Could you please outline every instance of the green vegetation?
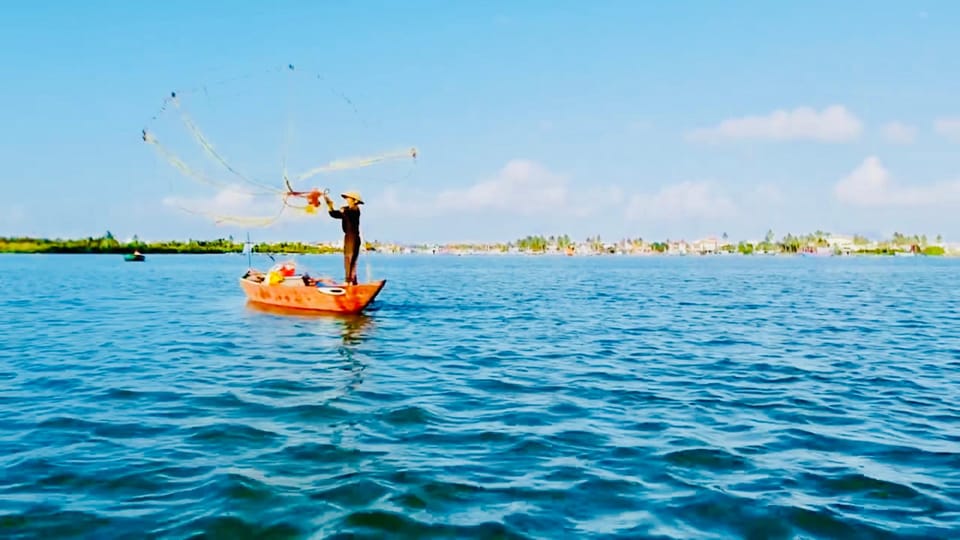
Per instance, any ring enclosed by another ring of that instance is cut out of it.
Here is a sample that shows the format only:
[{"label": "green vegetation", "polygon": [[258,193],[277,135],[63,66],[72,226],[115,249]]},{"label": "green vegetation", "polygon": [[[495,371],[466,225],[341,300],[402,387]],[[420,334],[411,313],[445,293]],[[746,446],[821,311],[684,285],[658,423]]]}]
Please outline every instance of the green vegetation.
[{"label": "green vegetation", "polygon": [[[413,251],[432,253],[466,252],[481,253],[504,253],[512,251],[535,254],[572,252],[582,254],[620,253],[633,254],[701,254],[724,253],[742,255],[765,254],[795,254],[800,253],[821,254],[890,255],[907,252],[931,256],[958,255],[944,248],[941,235],[936,235],[936,244],[929,244],[926,236],[894,233],[890,239],[877,241],[860,236],[837,237],[823,231],[800,235],[787,234],[778,240],[770,229],[761,241],[731,241],[726,233],[698,241],[671,240],[647,241],[638,237],[605,242],[598,235],[577,242],[567,235],[529,236],[507,243],[486,243],[480,244],[458,243],[438,245],[402,246],[369,241],[365,245],[367,251],[396,253]],[[77,239],[41,239],[25,237],[0,238],[0,253],[82,253],[127,254],[136,250],[144,254],[208,254],[243,253],[244,245],[230,237],[226,239],[144,242],[135,236],[128,242],[119,242],[109,231],[102,236]],[[254,252],[285,254],[324,254],[341,253],[341,248],[330,245],[296,242],[258,243],[253,246]]]},{"label": "green vegetation", "polygon": [[[571,245],[576,252],[587,253],[724,253],[744,255],[761,254],[797,254],[802,253],[843,255],[847,254],[870,255],[891,255],[903,252],[940,256],[949,254],[942,245],[942,235],[936,235],[936,244],[928,244],[927,235],[908,235],[895,232],[891,239],[875,241],[859,235],[839,237],[822,230],[800,235],[788,233],[778,240],[773,230],[768,230],[763,239],[758,241],[731,241],[728,233],[722,233],[720,238],[708,238],[701,241],[678,241],[672,240],[645,242],[642,238],[628,239],[605,243],[599,236],[589,237],[578,243],[571,241],[569,236],[528,236],[507,245],[512,248],[529,253],[564,252]],[[484,246],[466,246],[465,249],[477,251],[491,251]],[[446,250],[456,250],[456,247],[446,246]]]},{"label": "green vegetation", "polygon": [[[103,237],[65,240],[57,239],[41,239],[21,237],[7,238],[0,237],[0,253],[103,254],[127,254],[136,250],[144,254],[210,254],[241,253],[244,245],[231,239],[143,242],[135,236],[129,243],[121,243],[108,231]],[[300,242],[281,242],[279,243],[261,243],[254,246],[255,252],[266,253],[315,254],[338,253],[339,249],[330,246],[305,244]]]},{"label": "green vegetation", "polygon": [[[559,250],[564,250],[576,244],[568,235],[562,235],[560,236],[552,236],[548,237],[540,236],[528,236],[507,245],[497,245],[503,251],[507,251],[510,247],[514,247],[520,250],[537,253],[544,253],[548,248],[553,247]],[[593,238],[588,240],[593,243]]]},{"label": "green vegetation", "polygon": [[538,253],[546,251],[548,244],[548,240],[542,236],[529,236],[516,241],[516,247],[522,250]]}]

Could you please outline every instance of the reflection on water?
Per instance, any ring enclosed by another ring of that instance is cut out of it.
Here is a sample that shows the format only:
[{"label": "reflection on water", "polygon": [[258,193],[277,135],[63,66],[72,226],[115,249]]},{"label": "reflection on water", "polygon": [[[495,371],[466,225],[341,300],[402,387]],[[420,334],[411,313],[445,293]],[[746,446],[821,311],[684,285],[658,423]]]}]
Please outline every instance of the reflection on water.
[{"label": "reflection on water", "polygon": [[358,346],[372,327],[372,320],[369,316],[361,314],[359,315],[337,317],[337,321],[342,327],[341,333],[342,343],[339,349],[339,353],[349,365],[352,377],[345,389],[346,394],[359,388],[363,381],[363,373],[366,367],[362,360],[363,355],[356,350],[356,346]]},{"label": "reflection on water", "polygon": [[[349,376],[341,391],[325,402],[329,403],[341,399],[355,391],[361,386],[366,365],[363,359],[363,354],[357,350],[364,340],[372,335],[371,330],[375,327],[372,316],[364,314],[356,314],[350,315],[328,312],[311,311],[274,306],[248,301],[246,307],[252,311],[289,318],[302,321],[323,321],[329,324],[328,328],[336,328],[341,341],[337,351],[344,363],[341,369],[349,372]],[[321,330],[320,334],[328,333]]]},{"label": "reflection on water", "polygon": [[337,317],[338,323],[342,325],[342,337],[344,345],[356,345],[360,344],[372,328],[373,319],[369,315],[359,314],[360,315],[342,316]]},{"label": "reflection on water", "polygon": [[344,345],[350,344],[355,345],[359,344],[372,327],[372,319],[369,315],[363,314],[348,315],[330,312],[313,311],[275,306],[248,301],[246,307],[251,310],[269,314],[295,318],[328,320],[336,323],[342,327],[341,335]]}]

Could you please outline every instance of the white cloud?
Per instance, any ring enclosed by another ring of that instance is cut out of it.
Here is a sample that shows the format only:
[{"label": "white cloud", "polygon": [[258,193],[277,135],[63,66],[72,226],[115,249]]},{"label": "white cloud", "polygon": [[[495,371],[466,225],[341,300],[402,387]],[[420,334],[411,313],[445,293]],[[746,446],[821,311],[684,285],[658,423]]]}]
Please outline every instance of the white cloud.
[{"label": "white cloud", "polygon": [[911,144],[915,141],[917,131],[915,127],[899,122],[894,121],[886,124],[882,127],[882,134],[887,141],[896,144]]},{"label": "white cloud", "polygon": [[688,181],[664,187],[654,194],[638,194],[633,196],[627,205],[626,216],[628,220],[645,220],[674,221],[703,218],[709,219],[730,218],[738,213],[735,203],[727,196],[718,192],[714,183],[707,181]]},{"label": "white cloud", "polygon": [[[550,234],[562,231],[574,235],[595,234],[606,227],[613,228],[622,226],[625,195],[619,187],[609,184],[601,184],[592,179],[578,183],[568,176],[529,159],[513,159],[489,176],[464,186],[433,191],[423,187],[390,186],[370,199],[368,224],[397,235],[399,240],[410,241],[410,233],[425,241],[459,241],[463,240],[488,241],[502,240],[532,234]],[[373,233],[380,238],[387,234]]]},{"label": "white cloud", "polygon": [[777,110],[765,116],[749,116],[725,120],[715,127],[696,129],[687,134],[688,140],[699,142],[715,142],[734,139],[753,139],[778,141],[793,140],[811,140],[834,143],[851,141],[859,137],[862,127],[860,120],[843,106],[833,104],[819,112],[811,107],[801,107],[790,110]]},{"label": "white cloud", "polygon": [[217,214],[225,214],[248,211],[254,200],[253,196],[236,186],[232,186],[221,190],[212,197],[200,198],[167,197],[163,201],[165,205],[176,207],[185,207],[198,212]]},{"label": "white cloud", "polygon": [[[179,197],[168,197],[163,199],[163,204],[190,213],[198,214],[223,224],[237,224],[252,223],[269,220],[275,217],[283,210],[282,219],[287,220],[294,218],[304,218],[311,215],[298,209],[290,208],[284,208],[280,196],[256,196],[236,185],[232,185],[219,191],[211,197],[183,198]],[[298,206],[302,205],[302,201],[298,201]]]},{"label": "white cloud", "polygon": [[870,207],[928,207],[960,203],[960,180],[943,182],[921,186],[901,186],[893,181],[890,174],[877,157],[871,155],[862,164],[835,185],[834,194],[839,201],[855,206]]},{"label": "white cloud", "polygon": [[[488,239],[507,238],[539,231],[562,230],[572,233],[590,223],[595,227],[600,223],[621,223],[626,202],[624,193],[618,186],[583,182],[579,186],[561,174],[529,159],[513,159],[494,174],[471,185],[432,192],[422,189],[407,189],[399,186],[389,187],[370,201],[371,220],[390,222],[393,227],[429,227],[428,238],[434,240],[444,235],[473,230],[468,236],[475,236],[479,230]],[[435,230],[438,223],[445,223],[440,231]],[[597,229],[591,228],[586,234],[592,234]]]},{"label": "white cloud", "polygon": [[[510,161],[493,176],[467,187],[443,190],[433,195],[405,192],[401,195],[395,188],[387,188],[379,199],[378,208],[399,215],[424,217],[443,214],[463,214],[497,212],[508,212],[525,217],[570,215],[583,217],[593,212],[596,207],[574,198],[567,176],[553,172],[537,162],[526,159],[515,159]],[[593,204],[608,204],[610,199],[622,198],[622,192],[616,187],[603,187],[596,190],[588,199]]]},{"label": "white cloud", "polygon": [[935,131],[942,136],[954,142],[960,142],[960,118],[940,118],[935,121],[934,126]]},{"label": "white cloud", "polygon": [[473,185],[465,189],[441,191],[436,198],[435,205],[438,209],[460,211],[485,210],[514,210],[528,215],[553,210],[568,203],[569,192],[566,178],[550,171],[538,163],[529,160],[517,159],[509,162],[493,177]]}]

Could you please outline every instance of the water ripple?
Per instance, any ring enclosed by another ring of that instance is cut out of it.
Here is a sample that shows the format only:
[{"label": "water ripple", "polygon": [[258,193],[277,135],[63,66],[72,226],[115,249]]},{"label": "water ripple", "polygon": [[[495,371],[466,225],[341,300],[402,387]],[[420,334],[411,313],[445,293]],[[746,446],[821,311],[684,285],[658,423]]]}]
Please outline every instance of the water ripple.
[{"label": "water ripple", "polygon": [[[852,538],[954,538],[960,526],[960,290],[955,285],[956,261],[923,259],[557,258],[369,257],[370,264],[391,280],[374,310],[361,317],[291,316],[246,307],[234,280],[246,262],[235,257],[152,257],[145,265],[125,265],[116,257],[0,257],[0,344],[0,537],[7,538]],[[37,289],[28,281],[8,278],[37,272],[71,287]],[[337,257],[305,257],[316,268],[337,268]]]}]

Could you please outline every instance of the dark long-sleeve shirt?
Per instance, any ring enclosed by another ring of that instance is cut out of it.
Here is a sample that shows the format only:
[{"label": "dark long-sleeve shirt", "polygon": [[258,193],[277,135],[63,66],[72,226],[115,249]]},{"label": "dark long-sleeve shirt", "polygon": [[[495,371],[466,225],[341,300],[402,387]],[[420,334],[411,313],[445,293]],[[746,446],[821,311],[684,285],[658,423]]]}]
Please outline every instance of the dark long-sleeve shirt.
[{"label": "dark long-sleeve shirt", "polygon": [[345,206],[338,210],[333,210],[329,211],[329,215],[334,218],[341,220],[343,233],[344,232],[345,236],[360,237],[359,228],[360,212],[359,208],[352,209],[349,206]]}]

